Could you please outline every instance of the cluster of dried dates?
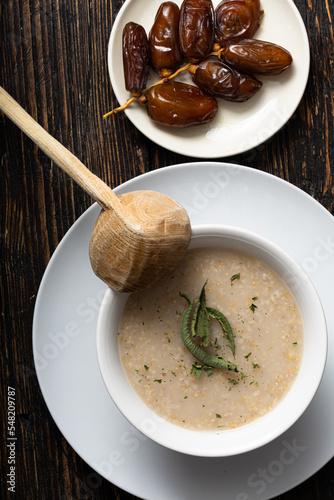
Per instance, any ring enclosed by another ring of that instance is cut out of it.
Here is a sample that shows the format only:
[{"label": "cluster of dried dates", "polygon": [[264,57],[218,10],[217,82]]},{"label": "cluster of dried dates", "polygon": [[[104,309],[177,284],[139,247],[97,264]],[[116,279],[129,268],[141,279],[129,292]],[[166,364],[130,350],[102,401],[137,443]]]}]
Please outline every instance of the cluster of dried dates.
[{"label": "cluster of dried dates", "polygon": [[[292,56],[287,50],[275,44],[253,38],[260,25],[263,15],[260,5],[260,0],[222,0],[215,10],[211,0],[184,0],[180,8],[174,2],[168,1],[160,5],[148,37],[143,26],[131,21],[124,26],[122,43],[124,75],[126,89],[134,96],[124,105],[104,116],[107,116],[127,107],[132,101],[137,100],[146,106],[149,117],[157,122],[174,127],[186,127],[197,124],[202,124],[214,119],[218,108],[217,97],[230,101],[241,102],[248,100],[262,87],[262,82],[256,78],[254,74],[269,75],[278,74],[290,67],[292,63]],[[173,81],[180,72],[185,70],[189,72],[195,85]],[[150,67],[163,79],[147,88],[147,84]],[[185,60],[187,65],[181,67]]]}]

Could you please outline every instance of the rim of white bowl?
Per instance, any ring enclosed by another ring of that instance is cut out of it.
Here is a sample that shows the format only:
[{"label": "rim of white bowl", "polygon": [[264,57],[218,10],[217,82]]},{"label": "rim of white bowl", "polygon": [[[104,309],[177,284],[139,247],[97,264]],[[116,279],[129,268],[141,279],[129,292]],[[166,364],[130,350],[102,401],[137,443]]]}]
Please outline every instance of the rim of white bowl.
[{"label": "rim of white bowl", "polygon": [[[125,375],[118,353],[118,334],[110,335],[110,323],[117,320],[117,329],[128,294],[120,294],[108,288],[101,306],[97,326],[97,356],[102,378],[109,394],[117,407],[124,416],[135,428],[154,441],[167,448],[190,455],[206,457],[217,457],[230,456],[248,452],[261,447],[283,434],[299,419],[311,402],[320,384],[326,364],[327,352],[327,328],[324,312],[318,295],[311,281],[302,268],[293,258],[275,244],[259,235],[241,228],[221,225],[203,225],[193,227],[190,248],[200,246],[205,247],[214,246],[213,239],[227,240],[239,249],[249,254],[253,252],[282,276],[282,269],[288,271],[284,279],[294,295],[302,315],[304,330],[304,350],[300,369],[290,390],[280,402],[267,414],[250,423],[232,430],[202,431],[188,430],[175,425],[160,417],[147,406],[139,397]],[[310,364],[315,357],[318,362]]]}]

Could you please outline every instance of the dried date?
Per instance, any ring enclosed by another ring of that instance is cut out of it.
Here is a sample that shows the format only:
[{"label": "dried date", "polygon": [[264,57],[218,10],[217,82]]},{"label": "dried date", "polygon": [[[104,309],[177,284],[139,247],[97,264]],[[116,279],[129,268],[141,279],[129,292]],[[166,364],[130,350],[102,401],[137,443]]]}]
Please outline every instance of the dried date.
[{"label": "dried date", "polygon": [[148,78],[149,70],[149,47],[147,35],[144,28],[140,25],[133,22],[128,22],[123,29],[122,41],[123,55],[123,65],[125,84],[126,90],[130,92],[133,96],[139,96],[145,90]]},{"label": "dried date", "polygon": [[148,89],[140,98],[140,102],[146,106],[147,113],[151,119],[161,124],[173,127],[183,128],[198,124],[203,124],[213,120],[217,112],[218,107],[217,100],[197,87],[179,82],[169,81],[169,82],[158,84]]},{"label": "dried date", "polygon": [[273,43],[254,39],[239,40],[227,42],[220,52],[220,58],[228,65],[243,72],[256,73],[264,75],[273,75],[278,74],[290,67],[293,61],[292,56],[289,51],[280,46]]},{"label": "dried date", "polygon": [[154,22],[149,34],[149,42],[151,62],[153,69],[163,77],[169,77],[180,65],[183,58],[179,44],[179,24],[180,8],[173,2],[163,2],[158,10]]},{"label": "dried date", "polygon": [[193,63],[204,58],[209,54],[214,40],[214,8],[211,0],[184,0],[181,6],[180,14],[179,33],[181,52]]},{"label": "dried date", "polygon": [[264,12],[260,9],[260,0],[222,0],[215,10],[215,41],[222,46],[227,41],[233,39],[252,38],[260,25],[260,24]]},{"label": "dried date", "polygon": [[190,67],[189,71],[192,76],[194,83],[203,90],[215,96],[229,101],[240,102],[244,102],[250,98],[261,88],[263,84],[253,76],[247,74],[243,74],[221,62],[217,57],[210,57],[196,65]]}]

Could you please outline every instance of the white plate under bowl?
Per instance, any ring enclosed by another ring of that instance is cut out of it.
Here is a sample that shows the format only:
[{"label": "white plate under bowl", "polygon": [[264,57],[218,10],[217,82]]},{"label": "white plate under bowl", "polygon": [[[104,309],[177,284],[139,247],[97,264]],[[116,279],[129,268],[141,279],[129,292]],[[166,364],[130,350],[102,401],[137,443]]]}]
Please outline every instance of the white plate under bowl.
[{"label": "white plate under bowl", "polygon": [[[302,18],[292,0],[261,0],[261,5],[265,13],[261,25],[254,38],[260,39],[279,44],[291,52],[294,64],[286,71],[277,76],[258,77],[265,84],[255,96],[244,103],[234,103],[219,99],[219,110],[214,120],[210,123],[183,129],[176,129],[155,123],[148,117],[145,107],[137,102],[124,111],[133,124],[145,135],[155,143],[177,153],[192,157],[203,158],[221,158],[242,153],[255,147],[269,139],[288,121],[295,111],[303,95],[309,75],[310,58],[308,37]],[[162,1],[134,0],[127,0],[120,9],[113,26],[109,42],[108,55],[108,65],[112,88],[119,103],[124,104],[131,95],[125,90],[122,56],[122,31],[127,22],[133,21],[142,25],[148,34],[154,21],[157,10]],[[191,77],[186,72],[179,75],[176,80],[191,83]],[[152,71],[148,84],[158,80]],[[219,0],[213,0],[214,7],[218,6]],[[180,6],[183,0],[175,0]]]},{"label": "white plate under bowl", "polygon": [[227,224],[251,230],[274,242],[291,255],[305,270],[316,288],[324,308],[328,329],[328,355],[326,369],[316,396],[304,414],[284,435],[258,450],[232,457],[211,459],[186,455],[163,448],[134,429],[114,405],[104,385],[98,365],[96,351],[96,332],[98,312],[107,288],[91,271],[88,254],[89,238],[99,212],[97,203],[86,211],[67,233],[53,255],[43,277],[37,298],[33,324],[33,351],[37,375],[44,398],[51,414],[63,435],[76,451],[93,469],[87,478],[80,478],[92,487],[98,487],[100,480],[94,471],[126,491],[146,500],[201,500],[208,497],[212,500],[267,500],[279,495],[309,478],[332,458],[334,449],[334,419],[327,417],[334,414],[334,401],[332,394],[334,375],[334,317],[333,298],[334,260],[334,217],[310,196],[288,183],[269,174],[250,168],[225,163],[201,162],[163,168],[140,176],[123,184],[114,191],[118,194],[138,189],[153,189],[168,195],[186,207],[193,227],[203,224]]}]

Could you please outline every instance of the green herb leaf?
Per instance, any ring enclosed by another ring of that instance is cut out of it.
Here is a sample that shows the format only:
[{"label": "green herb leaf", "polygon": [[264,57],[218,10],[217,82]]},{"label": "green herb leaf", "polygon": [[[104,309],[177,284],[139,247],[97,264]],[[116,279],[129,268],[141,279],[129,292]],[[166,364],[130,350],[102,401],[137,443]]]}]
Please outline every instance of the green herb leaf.
[{"label": "green herb leaf", "polygon": [[189,350],[195,358],[201,365],[206,366],[213,368],[225,369],[233,371],[238,372],[238,368],[235,364],[225,360],[220,356],[215,355],[207,352],[202,349],[193,342],[189,329],[189,325],[193,303],[193,302],[187,295],[180,293],[180,296],[186,299],[189,304],[182,317],[181,332],[182,339],[185,345]]},{"label": "green herb leaf", "polygon": [[149,369],[150,368],[146,365],[144,365],[145,370],[148,371]]},{"label": "green herb leaf", "polygon": [[162,379],[155,379],[154,382],[158,382],[160,385],[162,383]]},{"label": "green herb leaf", "polygon": [[235,344],[233,332],[230,324],[226,317],[219,311],[216,308],[206,307],[209,316],[217,320],[219,323],[222,329],[225,338],[232,352],[233,356],[235,356]]},{"label": "green herb leaf", "polygon": [[188,303],[188,304],[192,306],[193,302],[186,294],[179,292],[179,296],[185,299]]},{"label": "green herb leaf", "polygon": [[206,281],[201,291],[200,297],[195,307],[191,324],[192,334],[195,337],[200,337],[204,346],[208,346],[210,339],[210,319],[208,313],[206,309],[206,300],[205,287],[208,281]]},{"label": "green herb leaf", "polygon": [[248,359],[252,353],[251,352],[246,355],[244,356],[248,361]]},{"label": "green herb leaf", "polygon": [[222,416],[220,414],[216,413],[216,418],[222,418]]},{"label": "green herb leaf", "polygon": [[255,369],[256,368],[260,368],[260,365],[257,363],[253,361],[252,362],[253,368]]}]

